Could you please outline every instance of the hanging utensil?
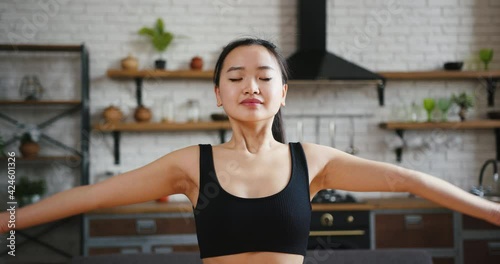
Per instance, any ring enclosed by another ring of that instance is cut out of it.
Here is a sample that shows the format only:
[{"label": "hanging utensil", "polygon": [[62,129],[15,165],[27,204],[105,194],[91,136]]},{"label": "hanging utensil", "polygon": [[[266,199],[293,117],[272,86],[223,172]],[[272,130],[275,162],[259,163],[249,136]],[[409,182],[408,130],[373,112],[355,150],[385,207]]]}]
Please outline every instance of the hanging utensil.
[{"label": "hanging utensil", "polygon": [[335,135],[336,125],[334,121],[333,120],[329,122],[329,132],[330,146],[334,148],[335,146]]},{"label": "hanging utensil", "polygon": [[302,120],[299,120],[297,123],[297,134],[298,142],[302,142],[303,140],[303,124]]},{"label": "hanging utensil", "polygon": [[356,155],[359,151],[359,149],[354,146],[354,142],[355,130],[354,122],[353,118],[350,118],[350,131],[349,146],[346,150],[346,153],[353,155]]}]

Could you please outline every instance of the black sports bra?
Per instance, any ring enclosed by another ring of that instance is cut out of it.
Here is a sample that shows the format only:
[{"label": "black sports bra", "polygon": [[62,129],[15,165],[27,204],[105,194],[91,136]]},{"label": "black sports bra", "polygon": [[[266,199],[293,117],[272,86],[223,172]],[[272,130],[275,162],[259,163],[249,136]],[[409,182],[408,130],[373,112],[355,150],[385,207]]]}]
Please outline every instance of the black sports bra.
[{"label": "black sports bra", "polygon": [[196,207],[193,211],[196,224],[197,235],[201,258],[213,257],[248,252],[264,251],[297,254],[305,256],[309,234],[311,213],[308,173],[305,156],[300,143],[289,143],[292,165],[291,176],[285,188],[277,193],[266,197],[258,198],[243,198],[235,196],[225,191],[219,183],[215,172],[211,145],[205,144],[200,144],[200,174],[199,195]]}]

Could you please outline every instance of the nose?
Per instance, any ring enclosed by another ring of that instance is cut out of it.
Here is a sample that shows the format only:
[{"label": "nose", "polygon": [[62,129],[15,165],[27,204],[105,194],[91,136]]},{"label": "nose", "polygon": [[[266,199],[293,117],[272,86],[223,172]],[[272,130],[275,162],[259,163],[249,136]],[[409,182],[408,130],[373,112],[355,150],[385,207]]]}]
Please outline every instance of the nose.
[{"label": "nose", "polygon": [[244,93],[247,94],[259,94],[260,92],[258,84],[255,80],[251,79],[245,86]]}]

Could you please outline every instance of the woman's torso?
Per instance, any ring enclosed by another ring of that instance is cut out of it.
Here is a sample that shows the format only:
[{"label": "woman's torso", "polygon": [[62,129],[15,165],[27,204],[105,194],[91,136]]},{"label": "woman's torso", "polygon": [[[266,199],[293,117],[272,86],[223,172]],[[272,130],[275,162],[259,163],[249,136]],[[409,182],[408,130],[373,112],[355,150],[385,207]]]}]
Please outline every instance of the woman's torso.
[{"label": "woman's torso", "polygon": [[[287,144],[283,144],[278,147],[260,154],[240,153],[227,148],[223,145],[213,146],[213,162],[218,181],[222,188],[229,194],[243,198],[252,198],[267,197],[278,193],[286,187],[291,177],[291,168],[292,162],[289,148]],[[270,252],[249,252],[202,259],[204,264],[245,263],[268,263],[272,264],[285,263],[303,263],[303,255]],[[319,191],[319,182],[315,180],[324,165],[317,162],[316,155],[312,150],[313,146],[307,144],[303,144],[304,153],[306,158],[309,177],[310,199]],[[200,179],[200,175],[199,166],[190,166],[187,170],[191,183],[186,190],[186,194],[195,208],[198,200]],[[198,153],[189,156],[194,158],[189,164],[198,164],[200,154],[198,149]],[[247,176],[252,174],[252,178]],[[265,173],[261,173],[264,169]]]}]

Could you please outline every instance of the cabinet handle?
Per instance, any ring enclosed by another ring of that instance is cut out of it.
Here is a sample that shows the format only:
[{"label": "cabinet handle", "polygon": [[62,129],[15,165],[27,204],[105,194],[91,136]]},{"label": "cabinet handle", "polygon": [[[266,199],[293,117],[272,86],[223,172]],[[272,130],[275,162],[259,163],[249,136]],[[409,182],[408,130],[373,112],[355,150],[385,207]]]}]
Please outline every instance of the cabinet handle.
[{"label": "cabinet handle", "polygon": [[422,225],[422,215],[405,215],[405,226],[407,227],[414,228],[420,226],[418,225]]},{"label": "cabinet handle", "polygon": [[339,230],[335,231],[310,231],[309,237],[310,236],[361,236],[365,234],[365,231],[363,230]]},{"label": "cabinet handle", "polygon": [[139,249],[137,248],[121,248],[120,251],[121,254],[136,254],[141,253]]},{"label": "cabinet handle", "polygon": [[136,221],[136,230],[137,234],[152,234],[156,233],[156,224],[155,220],[151,219],[140,219]]},{"label": "cabinet handle", "polygon": [[489,255],[493,255],[497,256],[500,255],[500,242],[488,242],[488,245]]}]

